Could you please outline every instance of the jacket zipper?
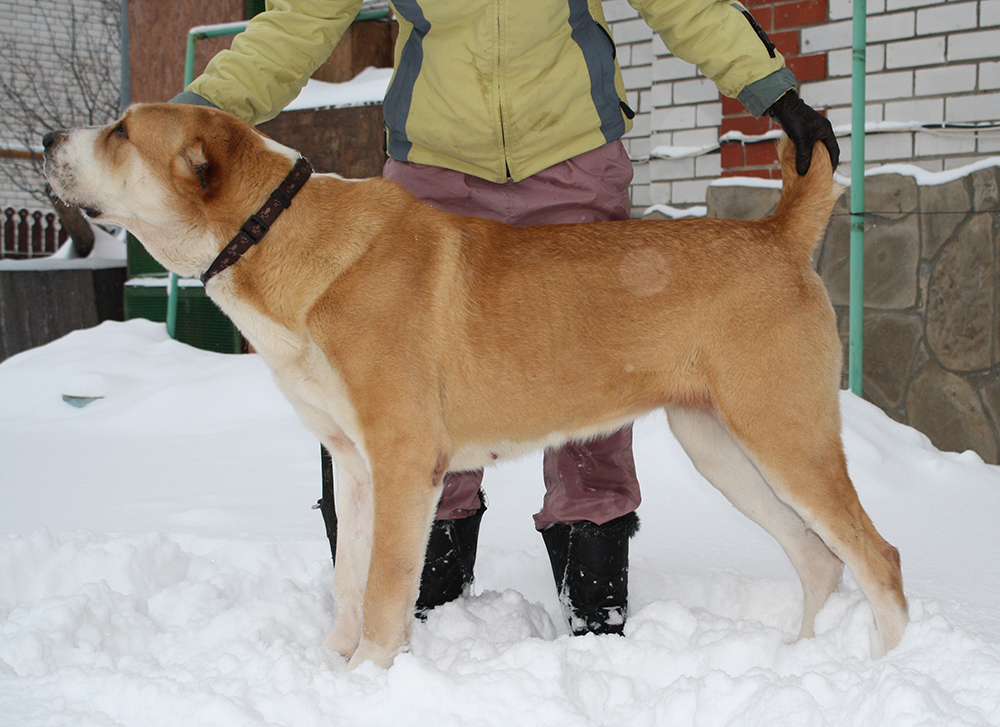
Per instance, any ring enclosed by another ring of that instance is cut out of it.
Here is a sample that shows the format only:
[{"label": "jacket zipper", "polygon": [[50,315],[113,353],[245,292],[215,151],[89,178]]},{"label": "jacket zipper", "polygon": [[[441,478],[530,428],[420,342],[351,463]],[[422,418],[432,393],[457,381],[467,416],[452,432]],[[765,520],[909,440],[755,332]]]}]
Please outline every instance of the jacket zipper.
[{"label": "jacket zipper", "polygon": [[502,8],[503,0],[496,0],[496,80],[498,112],[500,122],[501,142],[501,149],[504,161],[506,178],[509,182],[511,177],[506,146],[506,138],[504,108],[502,97],[501,73],[503,64],[502,27]]}]

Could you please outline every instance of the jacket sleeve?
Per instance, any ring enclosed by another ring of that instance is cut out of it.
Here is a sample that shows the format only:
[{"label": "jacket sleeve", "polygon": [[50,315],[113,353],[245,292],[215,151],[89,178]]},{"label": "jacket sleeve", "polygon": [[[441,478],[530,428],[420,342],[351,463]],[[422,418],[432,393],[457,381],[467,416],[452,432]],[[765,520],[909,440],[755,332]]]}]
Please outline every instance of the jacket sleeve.
[{"label": "jacket sleeve", "polygon": [[742,5],[734,0],[629,0],[674,55],[696,65],[706,77],[715,82],[721,93],[740,100],[754,115],[759,116],[778,98],[796,85],[795,77],[785,66],[783,58]]},{"label": "jacket sleeve", "polygon": [[235,37],[231,49],[220,52],[209,63],[204,73],[184,89],[253,124],[261,123],[274,117],[297,96],[311,75],[329,56],[360,10],[362,0],[268,0],[265,12],[259,14],[250,21],[246,30]]}]

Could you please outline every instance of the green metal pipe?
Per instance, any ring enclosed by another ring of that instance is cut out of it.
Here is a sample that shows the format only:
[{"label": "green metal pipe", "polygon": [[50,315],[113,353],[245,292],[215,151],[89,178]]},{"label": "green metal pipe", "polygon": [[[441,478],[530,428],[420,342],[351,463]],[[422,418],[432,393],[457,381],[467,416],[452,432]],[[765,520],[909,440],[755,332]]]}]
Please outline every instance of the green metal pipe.
[{"label": "green metal pipe", "polygon": [[[195,49],[196,41],[201,39],[234,36],[246,29],[248,21],[243,21],[202,29],[196,27],[189,30],[187,37],[184,82],[184,89],[194,81]],[[176,274],[170,273],[167,303],[166,323],[168,334],[171,338],[175,338],[178,301],[178,282]],[[373,10],[358,13],[353,22],[388,19],[390,14],[388,10]]]},{"label": "green metal pipe", "polygon": [[[172,339],[176,339],[176,326],[178,306],[178,276],[170,272],[167,298],[166,325],[168,336]],[[184,89],[193,81],[196,41],[201,38],[209,36],[189,31],[187,36],[184,81]]]},{"label": "green metal pipe", "polygon": [[184,89],[193,81],[196,41],[199,36],[189,32],[187,37],[185,66],[184,83]]},{"label": "green metal pipe", "polygon": [[170,273],[169,278],[167,301],[166,325],[169,338],[176,339],[176,328],[178,304],[178,290],[179,282],[178,277],[175,273]]},{"label": "green metal pipe", "polygon": [[851,201],[849,343],[848,366],[849,387],[854,394],[861,396],[863,386],[864,269],[865,149],[866,60],[866,0],[854,0],[853,7],[852,129],[851,134]]}]

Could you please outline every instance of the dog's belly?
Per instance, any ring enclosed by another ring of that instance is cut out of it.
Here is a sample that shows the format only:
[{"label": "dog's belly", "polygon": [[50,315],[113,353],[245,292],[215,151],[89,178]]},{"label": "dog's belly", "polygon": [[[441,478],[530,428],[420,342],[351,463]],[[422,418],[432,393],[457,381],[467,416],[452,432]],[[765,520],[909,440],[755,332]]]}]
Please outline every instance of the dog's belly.
[{"label": "dog's belly", "polygon": [[[365,443],[355,410],[350,401],[344,382],[317,345],[310,345],[292,355],[275,356],[273,351],[266,358],[278,385],[308,428],[325,442],[331,437],[346,435],[365,457]],[[519,457],[549,447],[560,446],[568,441],[583,441],[615,431],[632,421],[633,417],[625,417],[572,431],[554,431],[542,437],[469,444],[458,447],[451,455],[448,471],[470,471],[493,465],[501,460]]]},{"label": "dog's belly", "polygon": [[[303,423],[328,447],[332,440],[350,439],[364,459],[368,459],[363,432],[343,379],[320,348],[312,340],[305,340],[237,300],[225,299],[216,302],[232,317],[266,362],[279,388],[295,409]],[[448,464],[448,471],[470,471],[495,464],[500,460],[514,458],[548,447],[560,446],[568,441],[583,441],[615,431],[633,420],[649,407],[641,407],[631,415],[592,411],[593,418],[580,420],[583,426],[570,430],[556,426],[550,431],[539,436],[546,425],[536,421],[532,430],[524,432],[524,438],[519,438],[516,428],[507,430],[502,438],[491,441],[485,432],[493,428],[481,420],[471,427],[469,442],[457,444]]]},{"label": "dog's belly", "polygon": [[521,441],[501,441],[491,444],[472,444],[459,448],[453,453],[449,466],[449,471],[465,471],[474,470],[495,464],[501,460],[519,457],[544,448],[560,446],[570,441],[586,441],[615,431],[634,420],[633,416],[570,432],[555,431],[540,439],[528,439]]}]

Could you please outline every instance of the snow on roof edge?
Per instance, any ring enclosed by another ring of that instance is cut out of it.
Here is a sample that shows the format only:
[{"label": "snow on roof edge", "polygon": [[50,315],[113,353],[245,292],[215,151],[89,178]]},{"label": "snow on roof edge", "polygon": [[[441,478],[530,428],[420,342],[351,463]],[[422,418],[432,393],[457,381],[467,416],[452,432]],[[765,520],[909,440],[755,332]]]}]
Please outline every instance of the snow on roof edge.
[{"label": "snow on roof edge", "polygon": [[[1000,167],[1000,157],[993,156],[953,169],[940,172],[931,172],[914,165],[894,163],[865,169],[865,177],[893,174],[913,177],[918,186],[937,186],[954,181],[980,170],[992,167]],[[709,186],[715,187],[732,186],[761,187],[781,189],[781,181],[750,177],[734,176],[721,178],[711,182]],[[834,175],[835,181],[849,187],[852,178],[838,171]]]}]

